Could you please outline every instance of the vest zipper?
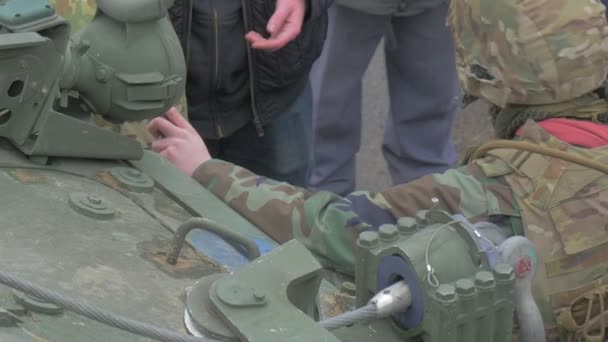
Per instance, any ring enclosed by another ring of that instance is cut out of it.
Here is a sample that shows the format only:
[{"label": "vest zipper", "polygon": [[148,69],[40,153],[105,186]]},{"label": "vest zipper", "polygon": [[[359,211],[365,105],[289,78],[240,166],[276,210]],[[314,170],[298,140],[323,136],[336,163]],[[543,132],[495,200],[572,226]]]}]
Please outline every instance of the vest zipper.
[{"label": "vest zipper", "polygon": [[[248,41],[246,44],[249,70],[249,79],[251,103],[251,108],[253,115],[253,122],[257,133],[259,137],[264,136],[264,132],[257,110],[254,83],[255,85],[255,77],[253,61],[252,54],[252,49]],[[248,14],[247,0],[242,0],[243,15],[245,30],[247,32],[253,29],[250,27]]]},{"label": "vest zipper", "polygon": [[185,9],[186,19],[185,23],[186,27],[186,33],[185,52],[184,50],[185,56],[186,65],[188,68],[190,60],[191,32],[192,27],[193,7],[193,0],[186,0],[186,4]]},{"label": "vest zipper", "polygon": [[[218,85],[219,75],[219,22],[217,8],[213,8],[213,12],[214,42],[214,62],[213,79],[212,88],[216,89]],[[224,132],[223,127],[220,120],[214,118],[216,126],[216,130],[219,138],[224,138]]]}]

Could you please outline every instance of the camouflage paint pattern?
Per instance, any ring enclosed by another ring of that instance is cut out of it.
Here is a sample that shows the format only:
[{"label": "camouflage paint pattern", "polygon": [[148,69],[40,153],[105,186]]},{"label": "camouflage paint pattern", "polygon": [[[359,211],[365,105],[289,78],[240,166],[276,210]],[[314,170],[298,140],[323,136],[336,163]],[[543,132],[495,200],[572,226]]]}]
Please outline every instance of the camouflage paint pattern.
[{"label": "camouflage paint pattern", "polygon": [[[86,26],[93,18],[97,9],[96,0],[49,0],[51,4],[55,6],[57,13],[68,20],[71,25],[72,34],[76,33]],[[146,149],[153,142],[154,138],[147,130],[148,121],[123,123],[124,124],[114,124],[105,120],[99,115],[93,114],[92,121],[99,126],[130,137],[140,142]],[[186,99],[184,96],[176,105],[178,111],[187,118],[187,110]]]},{"label": "camouflage paint pattern", "polygon": [[358,191],[343,197],[327,192],[311,193],[304,189],[258,176],[243,168],[220,160],[210,160],[199,167],[192,176],[246,218],[279,242],[285,242],[293,238],[299,239],[323,261],[325,266],[343,272],[352,274],[354,270],[354,252],[356,239],[361,231],[378,229],[382,224],[394,223],[403,216],[414,216],[418,210],[431,208],[434,197],[439,199],[439,208],[452,213],[464,213],[471,221],[491,220],[509,230],[510,234],[522,232],[517,205],[508,184],[500,177],[488,178],[477,164],[472,164],[440,174],[430,175],[410,183],[392,187],[380,193]]},{"label": "camouflage paint pattern", "polygon": [[583,95],[601,86],[605,80],[608,73],[608,25],[604,7],[599,0],[544,0],[536,1],[524,0],[502,1],[472,0],[452,0],[448,20],[455,37],[457,66],[461,85],[468,94],[482,98],[503,108],[507,104],[544,104],[566,101]]},{"label": "camouflage paint pattern", "polygon": [[564,102],[542,105],[529,106],[525,105],[508,105],[499,111],[490,110],[496,137],[503,139],[512,139],[517,131],[529,118],[538,122],[550,118],[568,118],[600,122],[603,115],[608,112],[608,103],[595,92],[589,93],[578,98]]},{"label": "camouflage paint pattern", "polygon": [[[461,213],[473,222],[488,220],[500,225],[508,235],[524,234],[534,242],[538,249],[539,267],[534,284],[534,293],[550,331],[554,331],[555,312],[568,306],[578,296],[608,279],[608,232],[605,218],[608,217],[608,176],[569,162],[511,149],[498,149],[490,152],[488,156],[442,174],[429,175],[409,183],[391,187],[379,193],[359,191],[343,197],[327,192],[312,193],[304,189],[258,176],[243,168],[220,160],[211,160],[201,165],[192,176],[238,212],[279,242],[297,238],[317,255],[326,267],[349,274],[353,273],[355,242],[359,232],[373,230],[386,223],[394,224],[401,216],[414,216],[417,211],[432,207],[432,197],[439,198],[439,208],[452,213]],[[608,163],[608,147],[590,150],[571,146],[551,136],[530,119],[523,127],[521,139],[550,148],[556,148]]]},{"label": "camouflage paint pattern", "polygon": [[[577,297],[591,288],[608,282],[608,225],[605,220],[608,215],[608,175],[571,162],[520,151],[503,149],[492,151],[488,153],[502,161],[515,171],[504,176],[516,197],[525,227],[525,235],[534,243],[541,258],[533,286],[534,293],[545,319],[550,321],[555,311],[568,305]],[[575,147],[557,139],[538,127],[531,119],[526,125],[520,138],[529,142],[583,156],[604,163],[608,163],[608,146],[591,149]]]}]

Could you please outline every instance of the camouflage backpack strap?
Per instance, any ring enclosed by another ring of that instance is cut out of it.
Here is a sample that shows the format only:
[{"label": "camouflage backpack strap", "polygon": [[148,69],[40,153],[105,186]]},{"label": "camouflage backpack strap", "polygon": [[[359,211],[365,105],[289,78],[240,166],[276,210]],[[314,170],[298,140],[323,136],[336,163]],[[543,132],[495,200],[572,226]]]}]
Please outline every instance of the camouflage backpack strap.
[{"label": "camouflage backpack strap", "polygon": [[[509,176],[512,189],[519,199],[522,210],[531,212],[540,211],[553,216],[553,220],[545,222],[547,230],[552,225],[559,235],[564,252],[568,255],[574,255],[608,242],[608,233],[601,227],[586,227],[584,237],[578,232],[578,228],[570,215],[576,210],[585,210],[594,206],[590,199],[582,199],[590,194],[604,192],[608,187],[608,148],[596,149],[592,151],[593,159],[584,155],[591,153],[587,150],[574,148],[562,142],[552,141],[547,145],[525,141],[494,141],[482,147],[481,153],[487,153],[499,159],[502,163],[492,162],[492,168],[485,167],[486,174],[492,176],[491,172],[500,171],[499,165],[511,173],[516,173],[516,178]],[[590,215],[574,220],[578,222],[598,223]],[[594,209],[594,213],[602,212]],[[483,168],[483,163],[477,163]],[[557,208],[564,208],[560,212]]]},{"label": "camouflage backpack strap", "polygon": [[566,330],[568,340],[582,339],[589,342],[602,342],[606,340],[606,332],[608,317],[607,307],[608,303],[608,285],[604,285],[592,289],[577,298],[563,311],[559,315],[557,320],[559,325]]},{"label": "camouflage backpack strap", "polygon": [[[478,147],[472,153],[471,160],[475,160],[480,159],[487,154],[497,157],[507,163],[511,169],[523,171],[527,176],[532,177],[539,172],[539,168],[548,163],[549,158],[559,159],[594,170],[601,172],[608,175],[608,165],[602,161],[593,160],[582,155],[549,147],[537,145],[529,142],[505,140],[494,140]],[[542,161],[538,159],[529,159],[533,155],[540,156],[547,161]]]},{"label": "camouflage backpack strap", "polygon": [[[502,109],[496,106],[491,106],[489,111],[495,130],[496,137],[499,139],[512,139],[516,133],[529,119],[537,122],[550,118],[569,118],[581,120],[587,120],[595,122],[608,123],[608,101],[604,98],[600,97],[597,93],[590,93],[572,100],[553,104],[531,106],[527,105],[509,105]],[[463,160],[463,164],[475,159],[482,157],[485,153],[489,152],[488,146],[493,145],[492,141],[483,145],[474,146],[467,149]],[[512,157],[513,152],[493,151],[492,154],[503,154],[502,159]]]},{"label": "camouflage backpack strap", "polygon": [[502,109],[491,111],[495,130],[497,137],[503,139],[511,139],[519,128],[528,120],[541,121],[550,118],[568,118],[598,122],[608,123],[606,116],[608,112],[608,102],[597,94],[593,92],[575,99],[558,103],[531,106],[527,105],[508,105]]}]

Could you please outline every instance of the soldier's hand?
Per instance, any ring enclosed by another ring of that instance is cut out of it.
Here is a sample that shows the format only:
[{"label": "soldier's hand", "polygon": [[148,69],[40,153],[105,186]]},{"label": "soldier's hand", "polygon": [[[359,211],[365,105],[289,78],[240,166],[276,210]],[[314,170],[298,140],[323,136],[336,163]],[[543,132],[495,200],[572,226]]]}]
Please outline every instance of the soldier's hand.
[{"label": "soldier's hand", "polygon": [[252,31],[246,35],[246,39],[251,43],[253,48],[268,51],[275,51],[283,47],[298,36],[301,30],[306,12],[306,4],[307,0],[276,0],[276,9],[269,21],[266,28],[271,37],[265,39],[260,33]]},{"label": "soldier's hand", "polygon": [[175,108],[171,108],[165,115],[165,117],[158,117],[154,119],[149,123],[148,128],[151,134],[156,137],[162,137],[152,143],[151,148],[174,164],[184,173],[191,176],[198,166],[211,158],[206,146],[204,142],[200,136],[190,124]]}]

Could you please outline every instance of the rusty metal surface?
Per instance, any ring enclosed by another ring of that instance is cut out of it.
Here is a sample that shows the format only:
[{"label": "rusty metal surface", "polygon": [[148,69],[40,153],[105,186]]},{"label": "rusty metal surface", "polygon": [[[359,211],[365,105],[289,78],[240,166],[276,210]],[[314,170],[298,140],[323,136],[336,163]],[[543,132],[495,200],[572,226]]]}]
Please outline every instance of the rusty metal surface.
[{"label": "rusty metal surface", "polygon": [[[3,227],[0,233],[0,256],[3,270],[68,295],[83,298],[89,303],[117,313],[177,331],[183,331],[184,290],[202,276],[225,271],[218,263],[186,246],[176,266],[170,266],[163,262],[168,243],[172,238],[172,229],[189,214],[159,189],[149,193],[132,193],[114,183],[104,170],[121,163],[55,160],[48,166],[36,165],[0,149],[0,190],[5,196],[0,197],[0,204]],[[33,313],[25,316],[18,332],[9,333],[12,339],[22,335],[24,341],[40,341],[79,340],[77,336],[99,335],[102,340],[127,341],[140,341],[144,340],[68,313],[58,317]],[[70,206],[69,198],[72,193],[86,193],[105,200],[117,214],[113,218],[101,220],[84,215]],[[14,309],[15,305],[7,288],[0,287],[0,308]],[[52,170],[44,167],[61,169]]]}]

